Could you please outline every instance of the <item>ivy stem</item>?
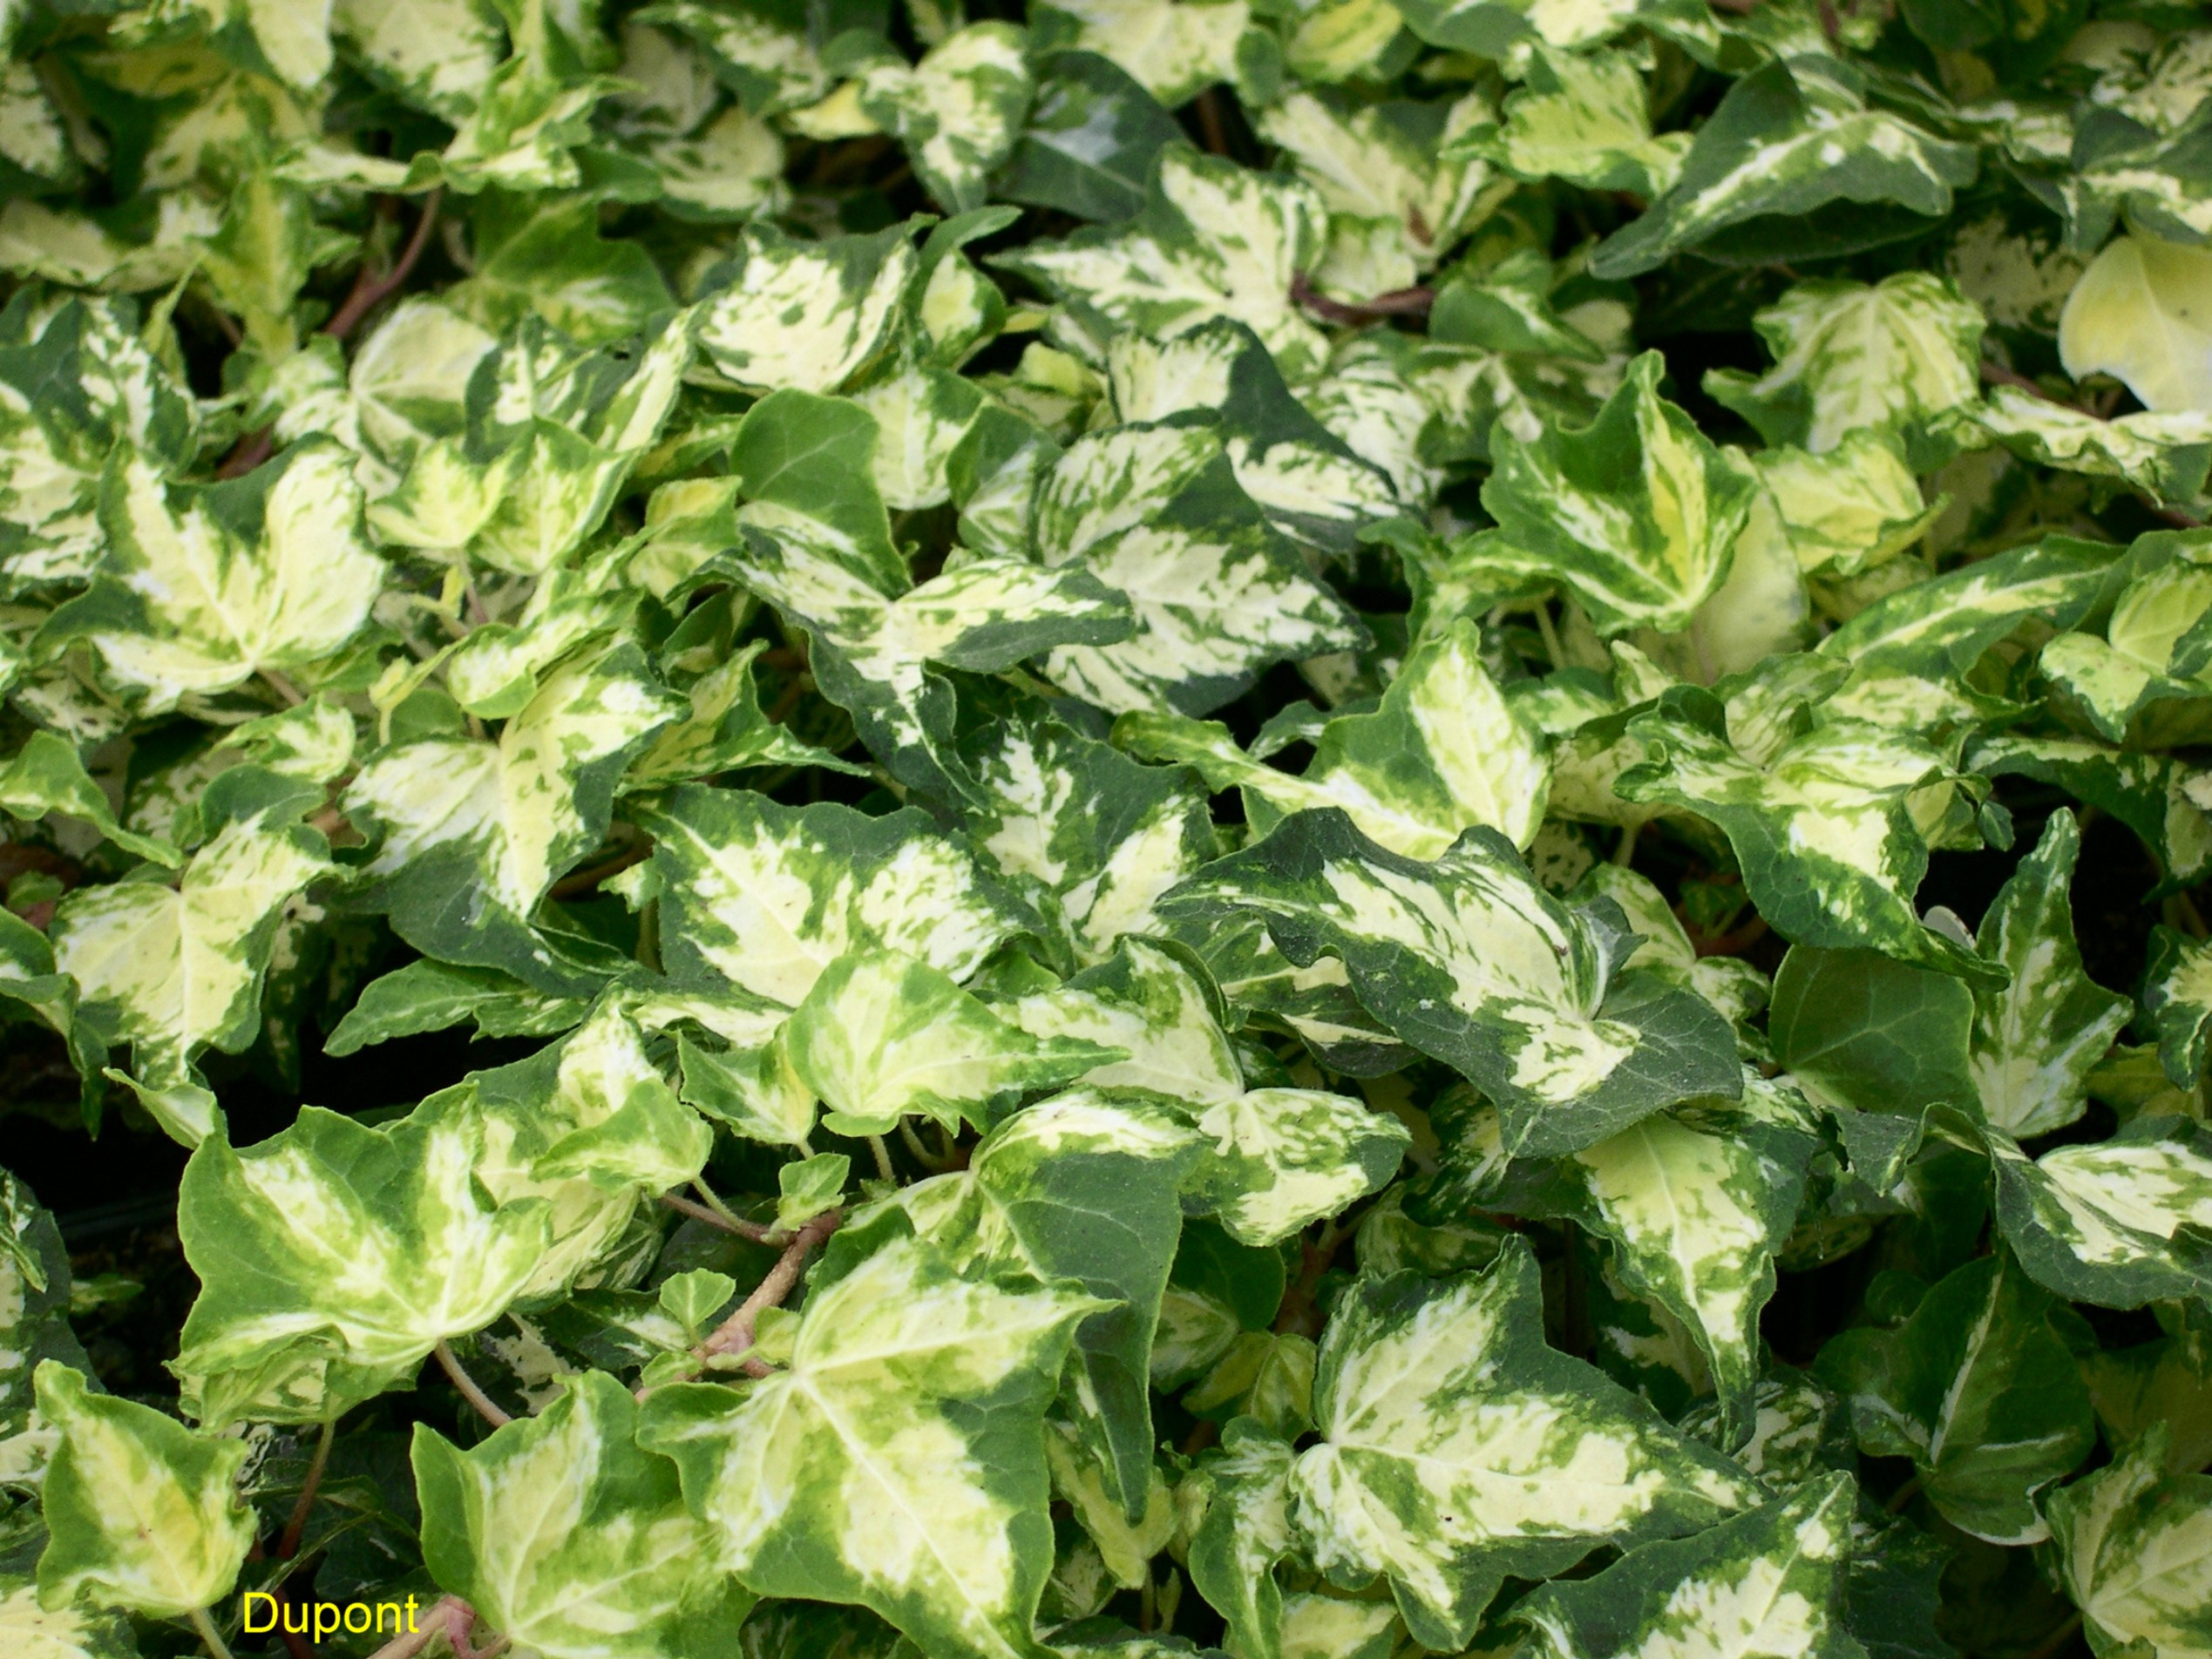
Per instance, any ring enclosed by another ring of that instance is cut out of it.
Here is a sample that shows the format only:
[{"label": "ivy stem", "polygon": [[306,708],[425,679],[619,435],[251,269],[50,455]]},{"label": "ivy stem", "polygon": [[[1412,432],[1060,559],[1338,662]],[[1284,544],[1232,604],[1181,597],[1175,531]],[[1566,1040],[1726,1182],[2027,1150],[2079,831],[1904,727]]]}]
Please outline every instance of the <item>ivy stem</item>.
[{"label": "ivy stem", "polygon": [[398,1636],[375,1651],[370,1659],[411,1659],[442,1635],[459,1652],[475,1620],[474,1609],[461,1598],[448,1595],[431,1605],[417,1630]]},{"label": "ivy stem", "polygon": [[2083,1623],[2083,1615],[2077,1609],[2043,1642],[2027,1656],[2025,1659],[2052,1659],[2072,1642]]},{"label": "ivy stem", "polygon": [[896,1178],[887,1144],[880,1134],[872,1134],[867,1138],[880,1178],[886,1182],[895,1182]]},{"label": "ivy stem", "polygon": [[1548,659],[1553,670],[1557,671],[1564,667],[1564,653],[1549,612],[1548,602],[1539,602],[1534,608],[1533,613],[1540,637]]},{"label": "ivy stem", "polygon": [[214,1659],[233,1659],[232,1654],[211,1620],[206,1608],[193,1608],[188,1616],[196,1631]]},{"label": "ivy stem", "polygon": [[295,1556],[314,1506],[333,1445],[336,1418],[324,1421],[302,1485],[302,1492],[284,1528],[276,1552],[280,1559],[288,1560]]},{"label": "ivy stem", "polygon": [[1902,1512],[1920,1492],[1924,1484],[1922,1476],[1916,1473],[1901,1485],[1890,1497],[1884,1504],[1884,1513],[1896,1514]]},{"label": "ivy stem", "polygon": [[431,1351],[455,1386],[468,1401],[495,1429],[506,1425],[512,1420],[512,1416],[493,1401],[465,1371],[446,1340],[440,1339]]},{"label": "ivy stem", "polygon": [[753,1345],[757,1318],[767,1309],[780,1305],[797,1284],[809,1254],[842,1225],[842,1212],[832,1208],[801,1228],[757,1286],[727,1319],[704,1339],[697,1351],[700,1358],[741,1354]]},{"label": "ivy stem", "polygon": [[390,271],[380,277],[371,277],[364,263],[347,299],[322,327],[322,332],[343,342],[376,305],[405,282],[425,248],[431,233],[438,220],[443,193],[442,186],[429,193],[409,240]]},{"label": "ivy stem", "polygon": [[663,1206],[709,1225],[757,1243],[782,1243],[784,1236],[773,1228],[745,1221],[672,1193],[661,1194],[659,1201]]},{"label": "ivy stem", "polygon": [[902,1139],[915,1159],[933,1173],[942,1173],[950,1167],[947,1161],[927,1149],[909,1118],[901,1116],[898,1127]]},{"label": "ivy stem", "polygon": [[305,701],[303,694],[293,685],[288,678],[274,669],[264,668],[260,671],[262,680],[279,694],[289,706],[297,707]]}]

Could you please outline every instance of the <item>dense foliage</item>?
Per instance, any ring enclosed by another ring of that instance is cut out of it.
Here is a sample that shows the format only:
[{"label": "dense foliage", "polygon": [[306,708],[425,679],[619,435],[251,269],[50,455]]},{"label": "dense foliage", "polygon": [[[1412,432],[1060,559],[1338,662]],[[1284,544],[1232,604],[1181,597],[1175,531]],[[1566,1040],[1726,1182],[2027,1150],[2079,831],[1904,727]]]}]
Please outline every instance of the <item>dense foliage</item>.
[{"label": "dense foliage", "polygon": [[[2198,7],[2134,0],[69,0],[0,3],[0,1652],[42,1659],[261,1650],[637,1659],[1133,1659],[1221,1649],[1238,1659],[2212,1656],[2212,31]],[[407,1604],[415,1634],[336,1626],[342,1607]]]}]

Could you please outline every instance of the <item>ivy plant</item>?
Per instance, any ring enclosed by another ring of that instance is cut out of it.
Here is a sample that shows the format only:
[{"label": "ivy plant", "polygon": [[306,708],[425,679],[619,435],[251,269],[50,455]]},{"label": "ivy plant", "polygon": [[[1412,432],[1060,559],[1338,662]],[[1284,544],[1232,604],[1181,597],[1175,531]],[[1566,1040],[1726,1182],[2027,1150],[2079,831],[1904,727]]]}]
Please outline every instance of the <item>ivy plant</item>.
[{"label": "ivy plant", "polygon": [[0,1653],[35,1659],[2212,1659],[2212,22],[2175,0],[19,0],[0,13]]}]

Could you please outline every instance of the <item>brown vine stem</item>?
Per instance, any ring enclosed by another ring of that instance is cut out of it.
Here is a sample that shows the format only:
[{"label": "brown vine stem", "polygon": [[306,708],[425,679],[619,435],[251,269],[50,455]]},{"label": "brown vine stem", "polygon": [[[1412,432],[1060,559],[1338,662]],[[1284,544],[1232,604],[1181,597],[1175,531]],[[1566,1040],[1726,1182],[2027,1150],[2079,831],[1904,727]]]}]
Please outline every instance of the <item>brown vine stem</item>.
[{"label": "brown vine stem", "polygon": [[1291,291],[1293,301],[1327,322],[1347,325],[1363,325],[1394,316],[1425,316],[1433,307],[1436,297],[1435,289],[1419,287],[1391,291],[1361,302],[1347,303],[1329,298],[1315,290],[1307,272],[1293,272]]},{"label": "brown vine stem", "polygon": [[663,1206],[710,1225],[757,1243],[781,1244],[785,1237],[775,1229],[722,1214],[704,1204],[696,1202],[673,1193],[662,1193],[658,1200]]},{"label": "brown vine stem", "polygon": [[512,1416],[492,1400],[465,1371],[446,1341],[441,1339],[433,1346],[433,1354],[454,1385],[477,1411],[496,1429],[513,1421]]},{"label": "brown vine stem", "polygon": [[2083,1622],[2083,1615],[2077,1610],[2027,1656],[2025,1659],[2053,1659],[2073,1641]]},{"label": "brown vine stem", "polygon": [[370,1659],[412,1659],[442,1635],[458,1653],[477,1653],[467,1642],[476,1617],[473,1608],[463,1599],[449,1595],[434,1602],[423,1615],[417,1629],[399,1636],[376,1650]]},{"label": "brown vine stem", "polygon": [[742,1354],[753,1344],[757,1320],[763,1310],[781,1304],[797,1284],[809,1254],[842,1225],[842,1211],[832,1209],[806,1223],[791,1239],[775,1264],[743,1303],[702,1342],[696,1352],[701,1359]]},{"label": "brown vine stem", "polygon": [[[438,216],[443,191],[442,186],[429,193],[409,241],[390,270],[380,277],[372,276],[364,263],[345,300],[319,331],[343,342],[372,309],[406,281],[421,257]],[[227,479],[246,476],[268,459],[274,449],[273,427],[265,426],[243,436],[217,469],[217,477]]]},{"label": "brown vine stem", "polygon": [[301,1494],[281,1536],[276,1553],[279,1559],[289,1560],[296,1554],[326,1470],[335,1436],[335,1418],[323,1422],[303,1483]]}]

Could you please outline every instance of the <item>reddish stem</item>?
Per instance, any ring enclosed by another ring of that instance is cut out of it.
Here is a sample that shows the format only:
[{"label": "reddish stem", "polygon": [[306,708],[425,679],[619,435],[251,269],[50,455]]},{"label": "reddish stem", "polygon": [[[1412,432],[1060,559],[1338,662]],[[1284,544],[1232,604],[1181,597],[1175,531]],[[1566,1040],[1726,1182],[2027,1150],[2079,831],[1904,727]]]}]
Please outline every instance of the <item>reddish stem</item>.
[{"label": "reddish stem", "polygon": [[1417,287],[1388,292],[1363,302],[1351,303],[1336,301],[1317,292],[1305,271],[1293,274],[1291,293],[1292,301],[1326,322],[1358,326],[1394,316],[1421,316],[1428,314],[1437,298],[1434,288]]},{"label": "reddish stem", "polygon": [[779,1305],[796,1286],[809,1254],[842,1225],[842,1212],[833,1209],[811,1221],[796,1234],[765,1276],[740,1306],[702,1343],[697,1351],[701,1358],[741,1354],[753,1345],[757,1318],[767,1309]]}]

